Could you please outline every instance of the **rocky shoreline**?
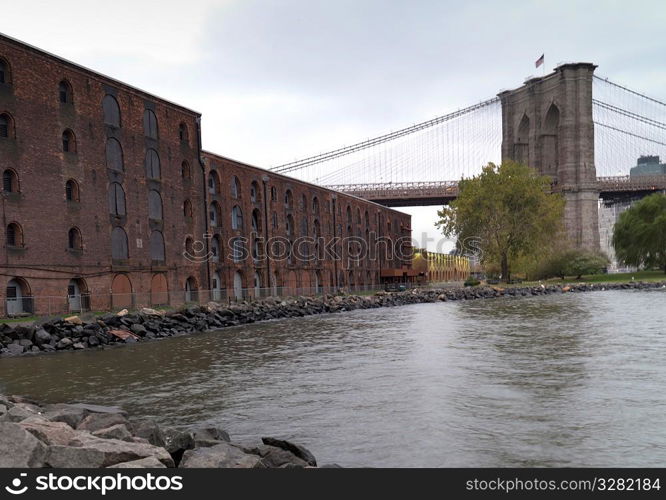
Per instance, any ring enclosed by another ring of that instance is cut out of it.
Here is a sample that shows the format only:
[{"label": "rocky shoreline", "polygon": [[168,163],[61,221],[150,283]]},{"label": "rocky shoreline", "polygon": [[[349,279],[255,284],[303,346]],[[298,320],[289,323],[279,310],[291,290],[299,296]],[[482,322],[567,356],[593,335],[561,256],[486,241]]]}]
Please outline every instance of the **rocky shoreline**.
[{"label": "rocky shoreline", "polygon": [[[184,430],[162,427],[152,422],[134,423],[121,408],[84,404],[40,404],[24,397],[0,395],[0,468],[39,468],[43,467],[64,468],[306,468],[318,467],[316,459],[306,448],[285,440],[265,436],[255,447],[232,443],[227,432],[214,426]],[[339,467],[333,464],[321,467]]]},{"label": "rocky shoreline", "polygon": [[53,320],[34,326],[11,326],[5,323],[0,326],[0,356],[13,356],[88,349],[99,349],[108,346],[148,341],[174,336],[214,330],[261,321],[337,312],[443,301],[486,299],[502,297],[524,297],[568,293],[629,289],[653,289],[666,287],[666,281],[596,284],[540,285],[536,286],[503,288],[499,286],[440,289],[416,289],[400,292],[379,292],[369,296],[347,295],[326,295],[321,297],[269,298],[257,301],[227,305],[212,302],[202,306],[193,306],[169,312],[145,308],[137,312],[122,311],[103,315],[93,321],[85,322],[76,316]]}]

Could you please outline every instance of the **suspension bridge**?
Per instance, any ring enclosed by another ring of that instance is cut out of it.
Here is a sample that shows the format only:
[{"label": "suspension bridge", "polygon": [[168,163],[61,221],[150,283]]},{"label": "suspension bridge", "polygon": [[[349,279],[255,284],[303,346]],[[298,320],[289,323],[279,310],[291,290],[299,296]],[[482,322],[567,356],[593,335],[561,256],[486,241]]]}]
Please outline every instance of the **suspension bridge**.
[{"label": "suspension bridge", "polygon": [[563,192],[567,200],[565,224],[572,240],[581,246],[598,247],[597,207],[599,198],[616,198],[624,195],[635,196],[666,188],[666,175],[628,175],[640,156],[659,156],[666,160],[666,103],[595,74],[596,65],[588,63],[566,63],[560,65],[550,74],[529,79],[519,88],[507,91],[468,107],[377,137],[274,167],[270,169],[389,206],[417,206],[446,204],[458,195],[458,179],[477,175],[487,163],[511,159],[528,164],[552,178],[554,190]]}]

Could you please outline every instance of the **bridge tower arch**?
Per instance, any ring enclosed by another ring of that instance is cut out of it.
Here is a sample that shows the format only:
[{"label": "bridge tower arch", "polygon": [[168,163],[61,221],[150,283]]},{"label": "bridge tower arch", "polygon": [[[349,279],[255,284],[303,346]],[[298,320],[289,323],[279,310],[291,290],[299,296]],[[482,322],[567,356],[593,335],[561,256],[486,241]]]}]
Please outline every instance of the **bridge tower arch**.
[{"label": "bridge tower arch", "polygon": [[566,201],[564,223],[567,235],[571,243],[580,248],[599,250],[598,203],[599,196],[594,159],[594,128],[592,110],[592,87],[595,65],[588,63],[567,63],[559,66],[551,73],[542,77],[530,78],[519,88],[498,93],[502,107],[502,160],[508,159],[528,164],[542,174],[551,176],[557,190],[563,193]]}]

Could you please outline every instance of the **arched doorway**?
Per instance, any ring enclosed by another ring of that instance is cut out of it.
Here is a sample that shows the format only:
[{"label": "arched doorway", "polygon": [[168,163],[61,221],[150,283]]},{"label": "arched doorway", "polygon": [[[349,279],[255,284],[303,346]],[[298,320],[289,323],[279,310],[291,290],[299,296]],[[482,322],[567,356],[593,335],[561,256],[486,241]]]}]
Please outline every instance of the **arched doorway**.
[{"label": "arched doorway", "polygon": [[185,302],[198,302],[198,287],[196,281],[194,277],[189,277],[185,283]]},{"label": "arched doorway", "polygon": [[219,272],[214,272],[212,278],[211,300],[216,301],[220,301],[222,297],[221,296],[221,278]]},{"label": "arched doorway", "polygon": [[242,275],[240,271],[236,271],[234,274],[233,286],[234,292],[234,297],[239,300],[243,298],[243,279]]},{"label": "arched doorway", "polygon": [[254,273],[254,297],[257,298],[261,296],[262,292],[262,285],[261,276],[259,272],[258,271]]},{"label": "arched doorway", "polygon": [[14,316],[27,313],[33,313],[34,311],[33,302],[29,286],[27,282],[24,279],[16,277],[11,279],[7,284],[6,293],[6,307],[5,311],[7,316]]},{"label": "arched doorway", "polygon": [[318,295],[322,293],[322,285],[321,272],[319,271],[315,271],[314,276],[314,294]]},{"label": "arched doorway", "polygon": [[117,274],[113,280],[111,289],[112,303],[112,308],[119,309],[130,308],[133,304],[132,286],[130,280],[126,274]]},{"label": "arched doorway", "polygon": [[166,276],[163,273],[153,274],[151,281],[151,305],[165,305],[169,303],[168,288]]},{"label": "arched doorway", "polygon": [[271,274],[271,281],[270,285],[271,289],[271,293],[274,297],[279,295],[279,291],[278,276],[277,272],[273,271]]},{"label": "arched doorway", "polygon": [[69,310],[71,312],[82,312],[90,309],[89,297],[87,285],[82,278],[70,279],[67,289]]}]

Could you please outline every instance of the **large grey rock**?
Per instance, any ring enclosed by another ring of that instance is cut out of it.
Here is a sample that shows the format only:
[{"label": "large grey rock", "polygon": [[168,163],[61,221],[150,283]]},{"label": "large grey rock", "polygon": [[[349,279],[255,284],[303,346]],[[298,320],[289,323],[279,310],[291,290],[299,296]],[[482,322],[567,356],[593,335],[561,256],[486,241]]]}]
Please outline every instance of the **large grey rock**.
[{"label": "large grey rock", "polygon": [[72,346],[73,345],[73,341],[68,337],[63,337],[56,345],[56,349],[61,350],[66,349]]},{"label": "large grey rock", "polygon": [[230,442],[230,438],[228,433],[222,429],[215,427],[206,427],[204,428],[196,428],[191,431],[195,441],[195,447],[208,447],[213,446],[222,442]]},{"label": "large grey rock", "polygon": [[107,467],[110,468],[166,468],[166,466],[155,457],[148,457],[143,459],[127,462],[117,464]]},{"label": "large grey rock", "polygon": [[0,468],[27,468],[42,467],[47,453],[47,449],[46,445],[17,423],[0,423]]},{"label": "large grey rock", "polygon": [[184,452],[195,447],[195,442],[192,432],[184,431],[172,428],[164,428],[163,432],[165,443],[165,447],[174,460],[177,467],[182,459]]},{"label": "large grey rock", "polygon": [[60,404],[55,404],[53,405],[46,405],[44,408],[43,416],[48,420],[55,422],[63,422],[73,428],[77,427],[83,419],[90,413],[81,408],[74,407],[70,405]]},{"label": "large grey rock", "polygon": [[262,442],[266,445],[281,448],[294,454],[294,455],[308,463],[308,465],[317,466],[316,459],[312,453],[304,447],[290,442],[288,441],[270,437],[263,437]]},{"label": "large grey rock", "polygon": [[128,426],[130,425],[128,421],[124,415],[120,413],[91,413],[84,418],[77,426],[77,430],[86,430],[92,432],[99,430],[108,428],[112,426],[120,424]]},{"label": "large grey rock", "polygon": [[270,468],[277,468],[289,466],[292,467],[307,467],[309,464],[289,451],[281,448],[265,445],[261,445],[252,450],[253,453],[260,456],[265,467]]},{"label": "large grey rock", "polygon": [[159,427],[153,420],[149,421],[142,422],[135,427],[134,431],[134,435],[148,440],[149,443],[155,446],[165,447],[165,439],[164,435]]},{"label": "large grey rock", "polygon": [[149,457],[154,457],[167,467],[174,467],[174,463],[171,457],[165,449],[146,444],[122,441],[114,439],[103,439],[84,432],[79,432],[75,438],[71,440],[69,446],[50,446],[46,462],[50,467],[74,468],[79,467],[107,467],[115,464],[137,460]]},{"label": "large grey rock", "polygon": [[36,437],[38,439],[47,445],[68,445],[71,440],[75,437],[76,431],[64,422],[55,422],[46,420],[40,416],[33,416],[22,421],[19,425]]},{"label": "large grey rock", "polygon": [[6,347],[8,354],[13,356],[22,354],[24,352],[25,348],[25,347],[17,343],[11,343],[6,346]]},{"label": "large grey rock", "polygon": [[91,432],[94,436],[107,439],[115,439],[125,441],[132,441],[133,437],[131,433],[128,429],[126,425],[122,424],[117,424],[106,428],[102,429]]},{"label": "large grey rock", "polygon": [[0,421],[9,422],[19,422],[31,417],[39,414],[39,408],[30,404],[18,403],[9,409],[4,415],[0,416]]},{"label": "large grey rock", "polygon": [[248,454],[230,443],[223,442],[212,447],[200,448],[185,451],[181,462],[179,468],[264,468],[263,464],[259,455]]},{"label": "large grey rock", "polygon": [[50,335],[44,328],[40,328],[35,332],[34,339],[35,344],[41,347],[45,344],[49,344],[52,339],[51,333]]}]

